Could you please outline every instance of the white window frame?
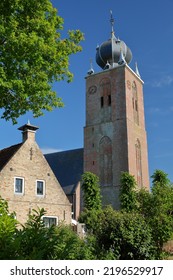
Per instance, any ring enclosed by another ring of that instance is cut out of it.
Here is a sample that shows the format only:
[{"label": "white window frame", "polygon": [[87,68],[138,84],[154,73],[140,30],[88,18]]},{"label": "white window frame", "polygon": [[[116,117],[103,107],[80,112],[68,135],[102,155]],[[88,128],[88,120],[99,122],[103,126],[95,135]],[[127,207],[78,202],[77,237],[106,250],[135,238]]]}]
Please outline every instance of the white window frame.
[{"label": "white window frame", "polygon": [[[25,182],[23,177],[16,176],[15,178],[14,176],[14,194],[17,195],[24,195]],[[16,179],[18,179],[22,180],[22,192],[16,192]]]},{"label": "white window frame", "polygon": [[[36,196],[40,197],[44,197],[45,195],[45,181],[43,180],[38,180],[40,179],[36,180]],[[37,191],[37,184],[38,182],[42,182],[43,184],[43,194],[38,194]]]},{"label": "white window frame", "polygon": [[[56,216],[43,216],[42,218],[44,223],[44,218],[49,218],[47,219],[54,218],[56,219],[56,225],[55,226],[59,225],[58,224],[58,217]],[[50,228],[50,226],[46,226],[45,224],[45,227]]]}]

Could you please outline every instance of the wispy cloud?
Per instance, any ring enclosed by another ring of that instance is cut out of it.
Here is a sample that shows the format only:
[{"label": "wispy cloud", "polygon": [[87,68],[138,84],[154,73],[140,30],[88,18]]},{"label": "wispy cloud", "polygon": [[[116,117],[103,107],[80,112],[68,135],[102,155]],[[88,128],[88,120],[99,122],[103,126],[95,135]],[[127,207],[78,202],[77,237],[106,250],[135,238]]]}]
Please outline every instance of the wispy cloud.
[{"label": "wispy cloud", "polygon": [[173,112],[173,106],[168,106],[170,107],[164,108],[155,107],[147,108],[146,112],[148,113],[146,114],[152,114],[155,115],[153,114],[162,115],[164,116],[165,115],[172,114]]},{"label": "wispy cloud", "polygon": [[157,159],[158,158],[170,158],[171,157],[172,158],[173,157],[173,153],[163,153],[161,154],[156,155],[153,157]]},{"label": "wispy cloud", "polygon": [[152,107],[147,109],[147,113],[153,114],[160,113],[161,109],[157,107]]},{"label": "wispy cloud", "polygon": [[148,126],[152,127],[153,128],[158,128],[159,127],[159,123],[157,122],[148,122]]},{"label": "wispy cloud", "polygon": [[41,149],[43,154],[48,154],[50,153],[61,152],[62,150],[63,149],[59,149],[50,147],[42,147]]},{"label": "wispy cloud", "polygon": [[169,75],[165,76],[164,76],[158,80],[155,80],[150,83],[152,87],[160,88],[164,86],[168,86],[172,84],[173,82],[173,76]]}]

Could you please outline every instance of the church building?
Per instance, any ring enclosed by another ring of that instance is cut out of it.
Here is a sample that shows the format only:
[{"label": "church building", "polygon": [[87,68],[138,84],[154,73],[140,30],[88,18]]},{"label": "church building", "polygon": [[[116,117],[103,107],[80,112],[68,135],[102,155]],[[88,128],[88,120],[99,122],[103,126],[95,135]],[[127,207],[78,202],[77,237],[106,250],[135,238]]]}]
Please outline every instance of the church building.
[{"label": "church building", "polygon": [[85,171],[89,171],[97,175],[100,179],[101,191],[104,206],[110,204],[115,208],[119,208],[119,199],[120,177],[122,172],[126,171],[135,176],[138,188],[145,187],[149,190],[148,158],[147,143],[144,112],[143,89],[143,81],[140,76],[137,65],[134,72],[129,65],[132,58],[132,53],[130,49],[124,42],[115,36],[114,27],[114,21],[111,13],[111,30],[110,39],[104,42],[96,48],[96,61],[102,70],[95,74],[92,65],[86,78],[86,123],[84,129],[84,149],[80,149],[58,153],[49,154],[45,156],[64,190],[72,189],[71,195],[75,195],[75,188],[80,180],[81,176]]},{"label": "church building", "polygon": [[137,65],[134,72],[129,65],[132,59],[132,52],[125,42],[115,36],[114,27],[114,21],[111,13],[111,27],[110,38],[101,44],[96,49],[96,62],[99,66],[101,70],[97,73],[94,72],[92,65],[87,74],[86,79],[86,123],[84,129],[84,148],[48,154],[43,156],[35,140],[35,133],[38,128],[29,123],[19,128],[22,132],[24,140],[20,143],[4,149],[0,151],[0,195],[9,202],[10,211],[15,211],[20,222],[25,222],[29,214],[33,208],[37,207],[46,209],[47,213],[44,218],[46,225],[56,224],[60,221],[64,221],[69,225],[71,222],[71,209],[73,222],[77,221],[83,205],[80,184],[82,174],[87,171],[96,174],[99,178],[103,205],[112,205],[115,209],[119,209],[119,201],[120,179],[122,172],[126,171],[135,177],[138,188],[144,187],[149,190],[148,158],[144,111],[143,90],[143,81],[140,76]]}]

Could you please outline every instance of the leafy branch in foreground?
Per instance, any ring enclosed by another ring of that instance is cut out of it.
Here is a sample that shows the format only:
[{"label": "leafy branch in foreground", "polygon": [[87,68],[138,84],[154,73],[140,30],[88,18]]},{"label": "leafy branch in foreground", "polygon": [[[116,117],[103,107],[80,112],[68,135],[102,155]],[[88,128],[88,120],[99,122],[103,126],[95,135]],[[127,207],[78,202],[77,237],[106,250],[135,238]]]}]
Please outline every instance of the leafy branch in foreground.
[{"label": "leafy branch in foreground", "polygon": [[70,82],[74,76],[69,70],[69,56],[83,50],[79,44],[84,39],[82,33],[78,30],[70,30],[67,38],[62,39],[60,33],[63,28],[63,18],[57,15],[57,11],[52,5],[51,0],[7,0],[2,0],[0,3],[0,95],[0,108],[3,109],[1,118],[8,120],[11,119],[15,124],[19,116],[24,114],[28,111],[32,111],[35,117],[42,115],[44,110],[50,111],[54,108],[64,106],[61,98],[57,96],[56,92],[52,90],[52,82],[57,81],[66,80]]}]

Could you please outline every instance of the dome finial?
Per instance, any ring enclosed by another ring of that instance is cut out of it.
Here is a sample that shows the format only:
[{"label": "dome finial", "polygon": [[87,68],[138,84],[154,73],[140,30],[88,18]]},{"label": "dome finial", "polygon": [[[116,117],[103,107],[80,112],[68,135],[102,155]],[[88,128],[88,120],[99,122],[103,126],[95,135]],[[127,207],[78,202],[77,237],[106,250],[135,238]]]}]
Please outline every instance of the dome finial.
[{"label": "dome finial", "polygon": [[114,20],[112,12],[112,10],[110,10],[110,14],[111,18],[110,16],[111,29],[111,33],[112,37],[115,36],[114,31]]},{"label": "dome finial", "polygon": [[90,68],[87,73],[89,75],[90,75],[94,74],[94,70],[92,64],[92,59],[90,59]]},{"label": "dome finial", "polygon": [[99,46],[97,46],[96,51],[96,61],[99,66],[103,69],[107,68],[107,61],[111,66],[111,68],[117,67],[118,65],[126,63],[129,64],[132,58],[132,54],[130,48],[126,45],[124,41],[121,40],[116,38],[114,32],[114,19],[112,14],[112,10],[110,10],[110,20],[112,32],[111,30],[111,38],[104,42]]}]

